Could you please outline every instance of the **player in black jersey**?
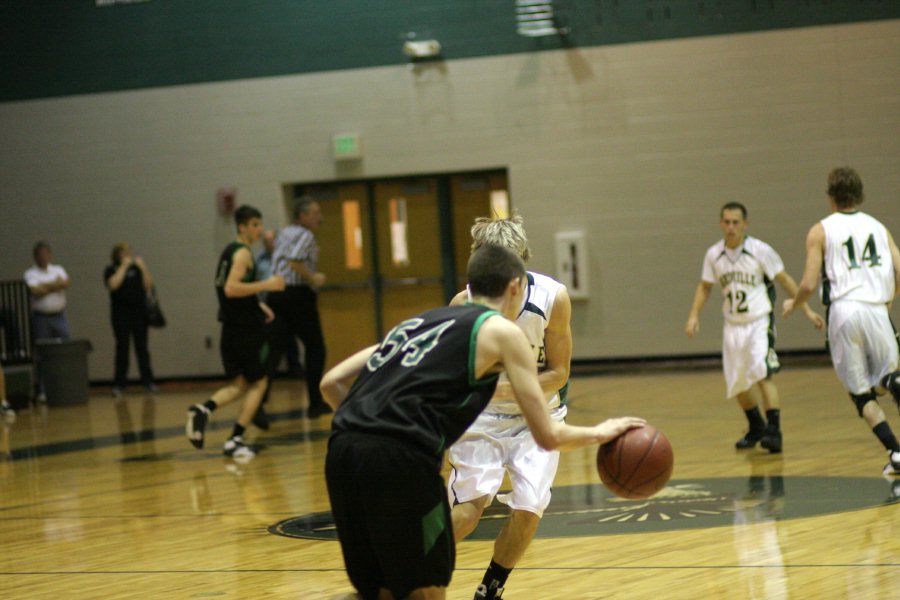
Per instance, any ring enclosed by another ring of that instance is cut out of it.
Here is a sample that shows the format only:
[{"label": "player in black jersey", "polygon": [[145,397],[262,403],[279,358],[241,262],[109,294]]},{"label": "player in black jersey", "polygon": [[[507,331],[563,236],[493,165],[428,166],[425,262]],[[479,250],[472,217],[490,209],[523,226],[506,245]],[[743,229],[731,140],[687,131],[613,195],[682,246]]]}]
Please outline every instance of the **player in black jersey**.
[{"label": "player in black jersey", "polygon": [[331,504],[349,578],[363,599],[406,598],[443,599],[455,564],[455,546],[446,491],[440,472],[444,451],[463,434],[492,397],[500,371],[506,372],[527,423],[540,447],[547,449],[570,449],[611,440],[628,429],[644,425],[644,419],[629,417],[610,419],[592,427],[576,427],[552,420],[538,380],[535,358],[523,331],[513,322],[520,308],[527,275],[520,257],[499,246],[484,246],[472,254],[467,270],[472,301],[464,306],[441,307],[405,320],[390,331],[381,344],[360,351],[330,370],[320,384],[325,399],[335,410],[326,463],[326,476]]},{"label": "player in black jersey", "polygon": [[283,290],[285,285],[283,277],[274,275],[263,281],[256,281],[254,259],[250,247],[263,234],[261,214],[255,207],[244,205],[236,210],[234,216],[237,229],[237,239],[225,248],[219,260],[215,283],[219,306],[218,318],[222,325],[220,351],[226,375],[234,381],[215,392],[205,403],[189,407],[186,429],[187,437],[195,447],[202,448],[204,444],[204,431],[211,413],[219,407],[244,397],[244,402],[230,437],[224,444],[224,453],[236,459],[251,459],[256,453],[244,443],[243,434],[255,414],[266,387],[266,362],[268,350],[264,325],[275,317],[272,312],[256,295],[262,292]]}]

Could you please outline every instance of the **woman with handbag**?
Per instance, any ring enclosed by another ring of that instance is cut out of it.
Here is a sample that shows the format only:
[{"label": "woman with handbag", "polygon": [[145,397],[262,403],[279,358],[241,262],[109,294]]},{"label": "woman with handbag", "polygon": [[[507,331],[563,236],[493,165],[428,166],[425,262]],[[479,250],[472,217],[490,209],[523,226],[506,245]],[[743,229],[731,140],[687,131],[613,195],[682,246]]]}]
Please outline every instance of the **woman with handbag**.
[{"label": "woman with handbag", "polygon": [[153,292],[153,278],[140,256],[132,256],[129,245],[123,241],[113,246],[111,254],[112,264],[106,267],[104,274],[104,281],[110,293],[112,326],[115,338],[115,368],[113,394],[117,398],[122,396],[127,380],[129,365],[129,344],[133,338],[142,385],[151,393],[159,390],[154,380],[148,348],[148,295]]}]

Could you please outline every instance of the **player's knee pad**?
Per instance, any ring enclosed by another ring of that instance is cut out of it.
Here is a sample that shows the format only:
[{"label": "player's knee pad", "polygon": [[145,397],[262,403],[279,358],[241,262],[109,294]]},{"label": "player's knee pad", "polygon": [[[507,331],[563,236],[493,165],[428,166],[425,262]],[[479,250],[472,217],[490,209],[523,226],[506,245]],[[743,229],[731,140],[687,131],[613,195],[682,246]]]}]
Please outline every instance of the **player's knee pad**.
[{"label": "player's knee pad", "polygon": [[870,401],[876,401],[876,395],[874,391],[870,391],[862,394],[850,394],[851,398],[855,404],[859,415],[861,418],[863,415],[863,410],[865,405]]}]

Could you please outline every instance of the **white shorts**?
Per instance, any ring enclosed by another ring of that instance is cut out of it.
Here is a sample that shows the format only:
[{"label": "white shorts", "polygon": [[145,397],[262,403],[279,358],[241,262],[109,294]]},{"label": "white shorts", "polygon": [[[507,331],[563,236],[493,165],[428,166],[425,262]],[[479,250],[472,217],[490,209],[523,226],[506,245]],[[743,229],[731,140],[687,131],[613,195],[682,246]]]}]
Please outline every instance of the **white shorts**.
[{"label": "white shorts", "polygon": [[756,383],[769,377],[781,368],[774,347],[774,326],[770,326],[771,318],[767,316],[748,323],[738,324],[726,322],[723,328],[723,370],[726,382],[727,397],[731,398],[750,389]]},{"label": "white shorts", "polygon": [[[508,471],[512,489],[511,493],[498,495],[499,500],[515,510],[524,510],[534,513],[540,517],[550,502],[552,485],[559,463],[559,451],[547,451],[540,448],[534,439],[523,416],[491,413],[482,413],[466,432],[449,450],[449,460],[451,468],[448,485],[449,500],[451,505],[471,501],[486,495],[491,502],[503,483],[504,474]],[[568,409],[564,406],[551,410],[551,418],[559,422],[563,421]]]},{"label": "white shorts", "polygon": [[838,377],[848,392],[852,394],[863,394],[878,384],[883,377],[897,368],[898,362],[898,342],[895,331],[889,317],[886,306],[852,301],[839,301],[830,306],[828,312],[828,341],[833,364]]}]

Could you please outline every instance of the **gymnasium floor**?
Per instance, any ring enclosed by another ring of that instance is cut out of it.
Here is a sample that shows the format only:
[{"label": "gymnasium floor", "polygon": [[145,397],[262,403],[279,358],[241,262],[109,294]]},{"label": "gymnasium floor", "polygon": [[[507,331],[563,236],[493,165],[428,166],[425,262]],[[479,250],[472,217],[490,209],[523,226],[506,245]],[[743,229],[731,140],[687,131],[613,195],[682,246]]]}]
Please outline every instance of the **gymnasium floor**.
[{"label": "gymnasium floor", "polygon": [[[583,425],[622,413],[643,416],[666,433],[675,449],[676,470],[666,490],[647,502],[614,500],[598,483],[593,448],[564,453],[552,502],[536,539],[507,584],[506,600],[593,599],[884,599],[900,597],[900,481],[881,477],[885,456],[827,367],[792,367],[777,376],[783,406],[784,454],[775,456],[759,449],[741,453],[732,449],[745,424],[737,405],[722,400],[722,376],[714,369],[576,376],[572,381],[569,422]],[[305,420],[303,382],[279,379],[269,408],[275,418],[270,431],[249,433],[265,449],[249,464],[237,464],[220,455],[237,407],[217,412],[204,450],[194,450],[183,436],[187,404],[205,399],[216,384],[167,385],[153,397],[134,392],[116,402],[105,389],[94,389],[87,405],[41,407],[21,412],[14,424],[2,426],[0,473],[0,597],[7,599],[231,598],[238,599],[331,599],[351,591],[327,515],[329,507],[322,474],[329,419]],[[491,556],[491,539],[502,521],[502,509],[496,508],[458,549],[457,570],[448,593],[450,599],[470,599]],[[881,400],[894,431],[900,431],[900,417],[892,401]]]}]

